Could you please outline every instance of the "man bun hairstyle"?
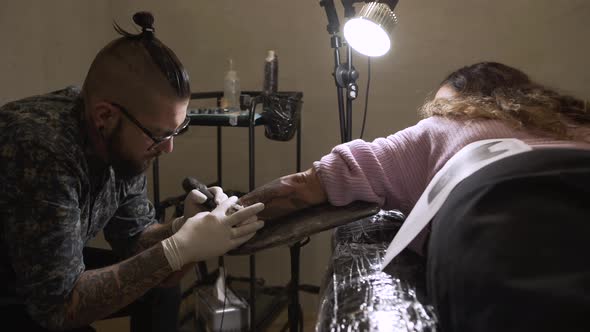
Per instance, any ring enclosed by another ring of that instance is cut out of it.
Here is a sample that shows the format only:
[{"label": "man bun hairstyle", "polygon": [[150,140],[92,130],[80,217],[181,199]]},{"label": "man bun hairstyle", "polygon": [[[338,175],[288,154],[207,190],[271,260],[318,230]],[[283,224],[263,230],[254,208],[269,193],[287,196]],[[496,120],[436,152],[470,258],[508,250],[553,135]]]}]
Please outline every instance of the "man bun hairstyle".
[{"label": "man bun hairstyle", "polygon": [[128,41],[141,43],[148,53],[153,61],[166,78],[168,82],[179,98],[189,98],[191,93],[189,75],[184,67],[172,50],[155,37],[154,18],[150,12],[142,11],[134,14],[133,19],[134,23],[141,27],[141,32],[135,34],[127,31],[120,27],[116,22],[113,24],[115,31]]},{"label": "man bun hairstyle", "polygon": [[153,34],[154,30],[153,23],[154,25],[154,19],[150,12],[138,12],[133,15],[133,21],[142,28],[142,33],[149,32]]}]

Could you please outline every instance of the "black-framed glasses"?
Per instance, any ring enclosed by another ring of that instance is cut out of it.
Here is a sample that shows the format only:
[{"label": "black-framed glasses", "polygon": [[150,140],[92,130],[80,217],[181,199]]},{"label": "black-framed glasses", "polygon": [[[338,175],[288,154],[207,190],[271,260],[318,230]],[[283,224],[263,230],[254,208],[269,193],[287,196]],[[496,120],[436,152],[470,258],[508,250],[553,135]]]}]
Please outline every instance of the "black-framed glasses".
[{"label": "black-framed glasses", "polygon": [[116,103],[111,102],[109,103],[117,108],[132,122],[154,142],[147,150],[149,151],[158,147],[162,145],[171,140],[171,139],[184,133],[188,130],[188,127],[191,119],[187,116],[180,126],[176,128],[173,132],[165,136],[157,136],[153,134],[146,128],[124,107]]}]

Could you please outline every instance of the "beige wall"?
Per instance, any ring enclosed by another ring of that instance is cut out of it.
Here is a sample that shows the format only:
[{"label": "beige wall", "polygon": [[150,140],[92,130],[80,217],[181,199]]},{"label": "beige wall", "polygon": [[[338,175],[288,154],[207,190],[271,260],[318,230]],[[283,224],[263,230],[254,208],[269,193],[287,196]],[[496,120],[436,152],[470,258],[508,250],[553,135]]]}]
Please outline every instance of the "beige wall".
[{"label": "beige wall", "polygon": [[[190,72],[194,91],[221,90],[227,57],[233,57],[244,89],[261,89],[263,61],[267,49],[276,49],[280,63],[280,89],[304,91],[302,165],[304,170],[339,142],[338,119],[334,86],[331,76],[333,61],[324,13],[316,1],[257,0],[175,1],[2,1],[0,8],[0,78],[0,103],[72,84],[80,84],[94,53],[115,35],[111,27],[113,18],[125,28],[132,28],[130,16],[139,9],[154,12],[158,37],[175,50]],[[415,110],[446,74],[460,66],[483,60],[495,60],[519,67],[540,81],[582,97],[590,97],[589,45],[588,47],[590,4],[587,0],[503,0],[499,1],[465,0],[428,1],[402,0],[396,9],[400,22],[394,34],[393,50],[385,56],[374,60],[366,135],[370,139],[388,134],[412,124],[417,120]],[[215,131],[211,128],[193,127],[187,136],[176,140],[176,152],[161,159],[162,197],[179,194],[182,177],[193,174],[206,182],[215,180]],[[256,175],[258,185],[295,170],[295,142],[276,142],[265,139],[261,128],[257,128]],[[224,179],[227,189],[247,190],[247,129],[226,129],[224,133]],[[329,256],[329,234],[321,234],[302,250],[302,282],[318,284]],[[258,275],[274,285],[288,279],[288,249],[280,248],[258,254]],[[354,136],[358,137],[367,74],[365,58],[357,55],[355,64],[360,73],[359,86],[362,92],[355,104]],[[233,258],[228,261],[230,272],[246,275],[247,258]],[[308,297],[306,304],[313,304],[313,297]]]}]

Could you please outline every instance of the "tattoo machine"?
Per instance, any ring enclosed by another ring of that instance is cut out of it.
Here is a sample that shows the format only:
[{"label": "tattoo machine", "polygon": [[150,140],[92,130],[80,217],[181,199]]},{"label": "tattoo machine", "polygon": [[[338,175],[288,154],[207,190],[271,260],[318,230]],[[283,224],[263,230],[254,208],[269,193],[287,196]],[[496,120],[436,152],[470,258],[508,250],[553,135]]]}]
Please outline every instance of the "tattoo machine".
[{"label": "tattoo machine", "polygon": [[[187,194],[191,191],[195,189],[204,194],[208,199],[202,204],[210,210],[216,209],[217,205],[215,201],[213,194],[208,190],[206,185],[203,184],[194,178],[192,177],[188,177],[183,180],[182,184],[183,188]],[[238,210],[242,209],[242,205],[234,204],[227,212],[228,215],[232,214]]]},{"label": "tattoo machine", "polygon": [[194,178],[192,177],[188,177],[183,180],[182,184],[183,188],[188,195],[191,191],[195,189],[204,194],[208,199],[202,204],[212,211],[217,205],[215,201],[213,194],[208,190],[206,186]]}]

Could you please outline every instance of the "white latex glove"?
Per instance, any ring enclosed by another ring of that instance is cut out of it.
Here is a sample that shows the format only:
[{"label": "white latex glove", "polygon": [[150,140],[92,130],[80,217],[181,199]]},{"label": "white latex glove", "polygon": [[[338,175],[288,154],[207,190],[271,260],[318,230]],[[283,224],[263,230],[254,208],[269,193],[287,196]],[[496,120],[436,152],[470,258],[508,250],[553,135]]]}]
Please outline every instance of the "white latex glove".
[{"label": "white latex glove", "polygon": [[264,209],[264,204],[257,203],[237,211],[231,215],[227,215],[227,210],[237,202],[237,197],[233,196],[222,202],[212,212],[202,212],[188,219],[182,227],[175,234],[161,242],[163,246],[165,255],[173,270],[180,270],[182,266],[188,263],[195,262],[222,255],[228,251],[239,246],[253,237],[256,231],[264,226],[264,222],[258,219],[256,214]]},{"label": "white latex glove", "polygon": [[227,194],[225,194],[222,188],[218,186],[214,186],[206,188],[213,194],[215,203],[218,205],[222,203],[224,201],[228,199],[228,198]]},{"label": "white latex glove", "polygon": [[[200,212],[208,210],[200,204],[202,204],[208,199],[204,194],[199,191],[195,189],[188,193],[184,201],[184,205],[183,216],[175,219],[172,223],[172,230],[174,234],[180,229],[187,219],[195,215]],[[224,192],[222,188],[217,186],[216,186],[206,188],[211,192],[214,197],[214,202],[218,205],[229,198]]]}]

